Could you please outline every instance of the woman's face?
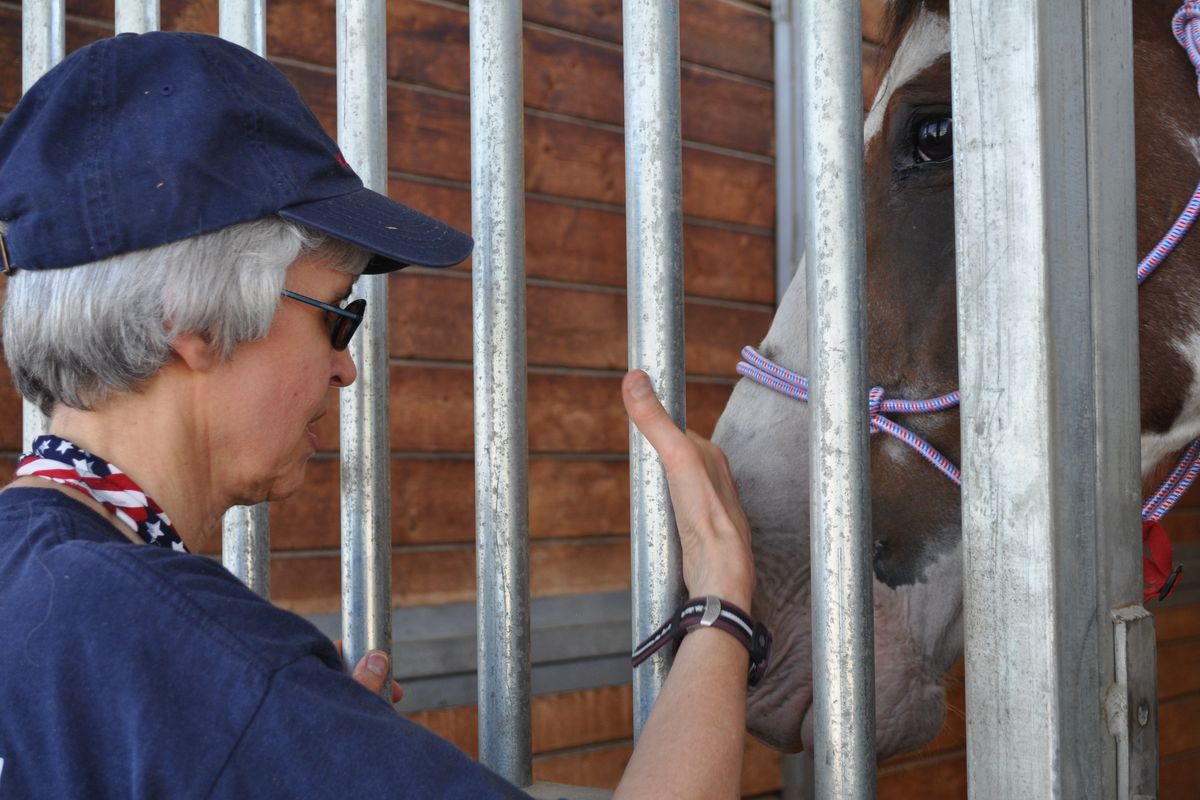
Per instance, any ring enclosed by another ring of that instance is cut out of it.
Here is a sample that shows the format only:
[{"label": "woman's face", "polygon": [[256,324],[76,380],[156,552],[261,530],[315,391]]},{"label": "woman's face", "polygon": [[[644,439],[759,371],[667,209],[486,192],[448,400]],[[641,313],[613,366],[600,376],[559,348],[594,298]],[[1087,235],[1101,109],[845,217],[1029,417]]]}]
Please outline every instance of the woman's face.
[{"label": "woman's face", "polygon": [[[233,503],[244,504],[286,498],[301,486],[307,461],[318,448],[314,423],[327,412],[332,396],[328,387],[344,387],[355,381],[356,369],[347,350],[336,351],[331,346],[328,312],[296,300],[282,298],[266,338],[238,346],[231,359],[216,366],[211,374],[213,391],[208,392],[208,424],[216,458],[213,463],[214,475]],[[289,266],[284,288],[339,307],[349,294],[355,277],[330,269],[319,255],[306,255]]]}]

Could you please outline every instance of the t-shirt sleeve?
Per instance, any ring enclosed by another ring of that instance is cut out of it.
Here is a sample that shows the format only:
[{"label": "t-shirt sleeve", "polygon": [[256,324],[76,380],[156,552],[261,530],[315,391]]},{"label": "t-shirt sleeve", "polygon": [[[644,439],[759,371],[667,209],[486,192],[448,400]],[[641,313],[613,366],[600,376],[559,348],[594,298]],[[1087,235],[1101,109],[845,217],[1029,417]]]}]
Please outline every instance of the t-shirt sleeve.
[{"label": "t-shirt sleeve", "polygon": [[383,701],[346,676],[330,669],[316,657],[304,657],[274,673],[260,704],[216,780],[210,798],[367,798],[525,798],[529,797],[445,741],[399,715]]}]

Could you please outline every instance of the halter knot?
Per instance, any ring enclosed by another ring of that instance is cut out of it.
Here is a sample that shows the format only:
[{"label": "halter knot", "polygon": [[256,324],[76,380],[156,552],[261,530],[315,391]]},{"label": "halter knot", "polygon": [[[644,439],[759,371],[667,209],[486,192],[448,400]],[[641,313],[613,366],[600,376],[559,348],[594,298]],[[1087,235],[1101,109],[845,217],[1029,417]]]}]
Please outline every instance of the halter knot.
[{"label": "halter knot", "polygon": [[881,415],[882,411],[885,392],[882,386],[871,387],[868,396],[868,409],[872,418]]}]

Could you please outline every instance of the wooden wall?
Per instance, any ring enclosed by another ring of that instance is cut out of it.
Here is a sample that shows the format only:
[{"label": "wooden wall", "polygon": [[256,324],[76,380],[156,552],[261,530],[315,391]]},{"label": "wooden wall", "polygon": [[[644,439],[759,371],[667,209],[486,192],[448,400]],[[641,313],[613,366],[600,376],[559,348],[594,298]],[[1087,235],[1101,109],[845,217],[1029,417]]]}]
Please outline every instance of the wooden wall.
[{"label": "wooden wall", "polygon": [[[625,420],[617,389],[625,362],[624,178],[620,0],[525,0],[525,60],[532,590],[537,597],[629,587]],[[684,0],[681,13],[688,403],[689,426],[708,434],[728,396],[740,347],[764,335],[774,304],[773,60],[770,0]],[[391,278],[392,489],[394,601],[399,607],[471,600],[474,585],[469,279],[468,266],[449,271],[410,269]],[[388,10],[389,191],[398,199],[469,229],[468,61],[466,0],[391,0]],[[339,604],[337,421],[331,417],[322,422],[321,439],[328,447],[313,461],[304,493],[271,509],[275,602],[303,613],[333,612]],[[626,685],[537,697],[534,701],[535,775],[541,779],[592,785],[614,785],[631,750],[630,688]],[[1200,616],[1193,605],[1159,611],[1164,794],[1183,795],[1187,773],[1200,765],[1200,671]],[[273,59],[295,83],[330,131],[335,130],[333,0],[276,0],[269,4],[268,47]],[[963,699],[960,667],[950,674],[952,711],[942,735],[922,751],[881,765],[879,797],[965,798]],[[0,111],[7,112],[20,96],[20,5],[3,1],[0,5]],[[68,49],[112,33],[111,2],[68,0]],[[473,707],[415,713],[414,717],[472,754],[477,748]],[[20,405],[4,373],[0,376],[0,479],[7,479],[20,439]],[[780,787],[778,755],[749,740],[743,788],[747,796],[772,796]],[[165,29],[217,31],[217,0],[167,0],[162,17]],[[864,0],[865,96],[873,96],[884,0]],[[1179,515],[1180,535],[1200,545],[1199,503]],[[219,553],[218,531],[205,551]]]}]

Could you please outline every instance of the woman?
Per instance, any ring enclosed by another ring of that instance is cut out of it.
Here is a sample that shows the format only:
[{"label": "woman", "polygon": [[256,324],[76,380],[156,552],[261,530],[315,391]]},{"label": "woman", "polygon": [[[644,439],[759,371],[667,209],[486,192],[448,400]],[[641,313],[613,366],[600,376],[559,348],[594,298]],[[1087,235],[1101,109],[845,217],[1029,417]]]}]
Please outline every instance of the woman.
[{"label": "woman", "polygon": [[[469,237],[364,188],[284,77],[256,55],[215,38],[188,34],[149,34],[105,40],[76,52],[39,82],[0,127],[0,252],[8,278],[3,344],[17,388],[50,416],[50,435],[37,440],[0,503],[0,797],[249,797],[346,796],[480,797],[521,795],[446,743],[399,717],[375,694],[383,680],[363,662],[349,678],[333,645],[304,620],[262,601],[211,560],[190,555],[230,506],[284,498],[296,491],[317,444],[312,425],[325,413],[329,386],[345,387],[357,374],[345,348],[363,315],[364,300],[345,305],[357,275],[417,264],[447,267],[469,254]],[[748,648],[724,631],[699,631],[684,637],[668,681],[646,726],[618,792],[619,796],[735,797],[740,777]],[[629,373],[622,387],[627,411],[663,456],[673,488],[689,590],[748,609],[754,579],[747,530],[726,465],[715,447],[677,430],[656,400],[644,373]]]}]

